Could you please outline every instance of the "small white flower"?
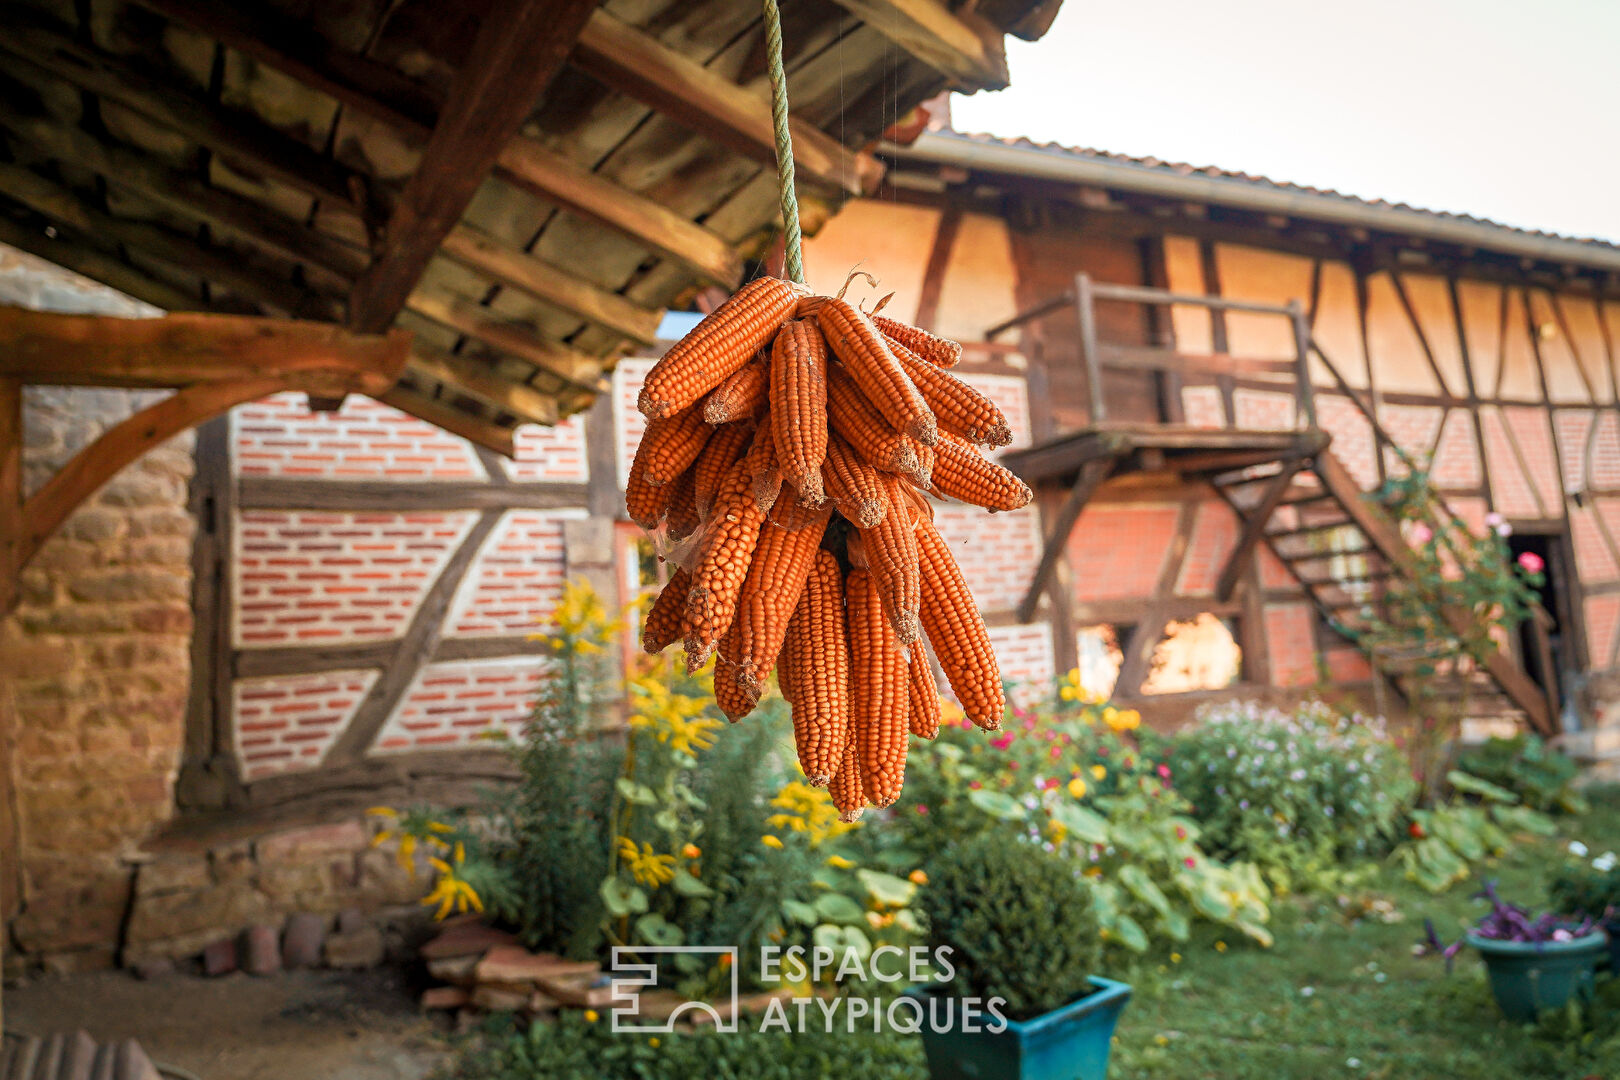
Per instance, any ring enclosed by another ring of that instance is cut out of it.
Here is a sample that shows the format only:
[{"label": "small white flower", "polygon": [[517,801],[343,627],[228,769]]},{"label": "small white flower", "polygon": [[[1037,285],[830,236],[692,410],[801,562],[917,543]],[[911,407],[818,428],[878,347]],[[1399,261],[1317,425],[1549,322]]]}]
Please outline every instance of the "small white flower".
[{"label": "small white flower", "polygon": [[1610,850],[1592,860],[1592,868],[1602,873],[1607,873],[1615,868],[1620,862],[1620,857]]},{"label": "small white flower", "polygon": [[1359,1058],[1351,1057],[1346,1060],[1346,1067],[1353,1069],[1359,1069],[1362,1063]]},{"label": "small white flower", "polygon": [[1307,998],[1313,997],[1315,993],[1315,990],[1313,986],[1305,986],[1299,990],[1301,996]]},{"label": "small white flower", "polygon": [[1589,854],[1589,848],[1583,843],[1577,840],[1570,842],[1567,849],[1569,853],[1577,857],[1584,858]]}]

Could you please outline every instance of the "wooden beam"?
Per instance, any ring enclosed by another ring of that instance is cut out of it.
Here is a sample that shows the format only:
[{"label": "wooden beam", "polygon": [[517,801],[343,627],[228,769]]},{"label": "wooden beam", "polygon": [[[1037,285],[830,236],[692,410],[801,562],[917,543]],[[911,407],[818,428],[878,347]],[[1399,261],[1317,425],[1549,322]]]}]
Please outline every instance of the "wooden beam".
[{"label": "wooden beam", "polygon": [[[22,383],[15,378],[0,378],[0,619],[16,606],[19,596],[19,576],[23,561],[21,554],[23,542],[22,453],[23,438]],[[0,773],[0,798],[5,796],[6,775]]]},{"label": "wooden beam", "polygon": [[507,247],[488,234],[463,223],[451,231],[441,246],[441,253],[490,278],[553,305],[643,345],[654,345],[662,314],[588,282],[550,264]]},{"label": "wooden beam", "polygon": [[372,395],[382,402],[468,440],[509,457],[515,457],[515,444],[513,429],[499,426],[442,401],[403,387],[397,386],[379,395]]},{"label": "wooden beam", "polygon": [[742,258],[722,237],[651,200],[590,171],[531,139],[517,139],[507,145],[500,155],[498,169],[504,179],[622,233],[654,253],[675,261],[705,280],[732,290],[742,281]]},{"label": "wooden beam", "polygon": [[0,214],[0,242],[25,251],[167,311],[193,311],[214,310],[213,306],[196,296],[148,276],[140,270],[86,243],[70,239],[57,229],[55,236],[49,236],[41,229],[30,228]]},{"label": "wooden beam", "polygon": [[[239,505],[245,509],[361,510],[381,506],[400,511],[448,511],[498,508],[519,509],[554,509],[583,506],[587,499],[588,485],[576,483],[530,482],[502,485],[448,481],[423,481],[406,484],[384,481],[289,477],[247,476],[239,479]],[[623,514],[621,494],[615,501],[618,514]]]},{"label": "wooden beam", "polygon": [[206,279],[243,298],[285,315],[312,314],[330,318],[338,312],[332,300],[299,286],[256,271],[244,265],[238,254],[207,248],[192,239],[152,224],[116,217],[91,208],[76,193],[28,169],[16,165],[0,164],[0,192],[57,224],[87,236],[115,240],[164,262]]},{"label": "wooden beam", "polygon": [[541,338],[525,325],[503,319],[490,309],[470,301],[423,293],[412,297],[406,307],[410,312],[474,338],[498,351],[510,354],[560,378],[595,392],[599,389],[602,360]]},{"label": "wooden beam", "polygon": [[940,0],[835,0],[838,4],[920,61],[953,80],[958,90],[1003,89],[1010,83],[1002,33],[972,12],[955,14]]},{"label": "wooden beam", "polygon": [[930,332],[935,329],[939,302],[964,213],[963,201],[959,198],[948,198],[942,209],[924,271],[913,324]]},{"label": "wooden beam", "polygon": [[257,400],[296,385],[296,379],[281,376],[191,385],[117,423],[78,453],[23,503],[23,525],[17,565],[18,570],[37,554],[44,542],[84,500],[108,482],[116,473],[149,450],[206,419],[216,416],[239,404]]},{"label": "wooden beam", "polygon": [[442,383],[479,400],[491,408],[508,413],[525,422],[547,425],[555,425],[560,418],[557,400],[524,383],[499,376],[489,364],[468,356],[418,350],[407,363],[406,373],[414,377]]},{"label": "wooden beam", "polygon": [[1266,527],[1296,475],[1307,464],[1307,459],[1299,458],[1284,464],[1255,507],[1242,511],[1244,526],[1237,543],[1229,554],[1216,586],[1216,597],[1223,601],[1230,599],[1238,581],[1249,567],[1250,558],[1256,545],[1264,536]]},{"label": "wooden beam", "polygon": [[62,126],[43,118],[0,115],[0,125],[32,146],[64,162],[98,173],[111,185],[137,195],[170,212],[239,235],[272,252],[329,273],[347,287],[367,266],[368,255],[362,250],[292,220],[258,202],[205,183],[193,173],[171,168],[146,154],[101,140],[81,129]]},{"label": "wooden beam", "polygon": [[411,335],[403,331],[361,337],[331,324],[225,315],[173,314],[162,318],[132,319],[44,312],[0,305],[0,375],[40,384],[133,387],[167,387],[268,378],[293,379],[303,389],[379,393],[393,385],[409,353]]},{"label": "wooden beam", "polygon": [[[766,94],[738,84],[599,8],[586,24],[570,62],[608,86],[638,100],[679,123],[744,156],[775,167],[775,142],[770,100]],[[885,168],[870,154],[853,152],[803,118],[790,117],[794,161],[799,180],[856,196],[875,190]]]},{"label": "wooden beam", "polygon": [[369,199],[367,178],[334,162],[308,145],[285,135],[250,113],[222,108],[207,99],[150,76],[127,63],[15,9],[8,9],[6,33],[0,36],[0,48],[27,65],[132,110],[207,147],[239,165],[249,175],[265,175],[316,198],[364,210]]},{"label": "wooden beam", "polygon": [[1017,610],[1018,622],[1029,623],[1034,617],[1040,595],[1052,573],[1083,508],[1097,489],[1107,478],[1115,463],[1115,458],[1110,456],[1089,461],[1083,465],[1069,494],[1054,516],[1048,531],[1040,563]]},{"label": "wooden beam", "polygon": [[393,323],[444,238],[456,224],[502,151],[534,108],[565,59],[598,0],[494,0],[481,15],[479,31],[453,82],[417,169],[408,180],[384,232],[380,251],[349,297],[348,324],[362,331],[380,331]]}]

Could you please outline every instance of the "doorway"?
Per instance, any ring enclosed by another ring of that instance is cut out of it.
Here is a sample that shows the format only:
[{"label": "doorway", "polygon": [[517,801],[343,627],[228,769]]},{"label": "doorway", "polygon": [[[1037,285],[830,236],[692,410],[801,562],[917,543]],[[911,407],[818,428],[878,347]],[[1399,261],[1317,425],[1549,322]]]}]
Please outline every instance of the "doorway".
[{"label": "doorway", "polygon": [[1576,674],[1581,670],[1579,622],[1573,616],[1570,587],[1574,570],[1567,537],[1560,526],[1548,523],[1544,532],[1533,526],[1517,526],[1507,540],[1510,558],[1516,562],[1526,554],[1540,559],[1544,567],[1542,584],[1537,588],[1540,611],[1518,625],[1515,644],[1524,670],[1545,692],[1554,718],[1564,717]]}]

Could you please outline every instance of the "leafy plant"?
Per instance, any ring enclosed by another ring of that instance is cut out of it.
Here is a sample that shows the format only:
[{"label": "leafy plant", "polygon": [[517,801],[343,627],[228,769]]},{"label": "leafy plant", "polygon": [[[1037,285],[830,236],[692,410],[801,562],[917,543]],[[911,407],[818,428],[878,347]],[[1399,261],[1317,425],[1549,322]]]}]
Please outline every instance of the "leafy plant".
[{"label": "leafy plant", "polygon": [[1573,786],[1579,767],[1574,760],[1533,733],[1522,733],[1511,738],[1492,737],[1480,745],[1467,749],[1459,756],[1457,767],[1463,772],[1493,783],[1518,795],[1525,806],[1544,812],[1580,814],[1587,810],[1586,800]]},{"label": "leafy plant", "polygon": [[1518,795],[1485,781],[1453,769],[1446,778],[1455,793],[1479,798],[1478,804],[1459,800],[1412,812],[1409,828],[1410,840],[1395,852],[1409,879],[1431,892],[1441,892],[1470,875],[1474,864],[1503,853],[1511,843],[1513,831],[1550,835],[1557,829],[1546,815],[1518,804]]},{"label": "leafy plant", "polygon": [[1217,856],[1256,863],[1279,888],[1337,883],[1347,860],[1379,854],[1390,849],[1417,791],[1405,756],[1387,735],[1382,719],[1339,711],[1321,701],[1309,701],[1287,711],[1250,702],[1231,702],[1199,710],[1197,722],[1164,742],[1163,751],[1202,831],[1203,845]]},{"label": "leafy plant", "polygon": [[1555,907],[1563,911],[1608,920],[1620,913],[1620,858],[1611,850],[1591,858],[1587,845],[1574,840],[1568,847],[1569,859],[1554,875],[1549,883],[1549,896]]},{"label": "leafy plant", "polygon": [[1087,977],[1101,968],[1102,945],[1091,893],[1069,862],[1030,843],[1010,843],[987,835],[938,859],[920,905],[928,927],[928,943],[934,949],[948,948],[955,975],[948,988],[953,996],[1005,1000],[1004,1012],[1012,1019],[1027,1019],[1065,1005],[1087,989]]},{"label": "leafy plant", "polygon": [[1503,900],[1499,895],[1494,881],[1486,881],[1479,896],[1490,903],[1491,908],[1477,923],[1475,933],[1485,939],[1526,943],[1542,943],[1568,940],[1591,933],[1596,928],[1593,920],[1586,916],[1577,917],[1549,912],[1533,916],[1527,909]]}]

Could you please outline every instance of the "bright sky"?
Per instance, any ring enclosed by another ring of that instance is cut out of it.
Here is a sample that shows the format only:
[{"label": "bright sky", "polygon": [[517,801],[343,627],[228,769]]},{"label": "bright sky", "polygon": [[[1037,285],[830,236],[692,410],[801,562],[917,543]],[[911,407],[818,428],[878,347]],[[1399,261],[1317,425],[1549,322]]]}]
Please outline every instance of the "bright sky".
[{"label": "bright sky", "polygon": [[1352,3],[1315,3],[1308,0],[1067,0],[1049,34],[1033,45],[1008,37],[1013,85],[1006,91],[953,98],[953,124],[958,130],[1014,136],[1224,168],[1431,209],[1470,213],[1511,225],[1620,241],[1620,0],[1356,0]]}]

